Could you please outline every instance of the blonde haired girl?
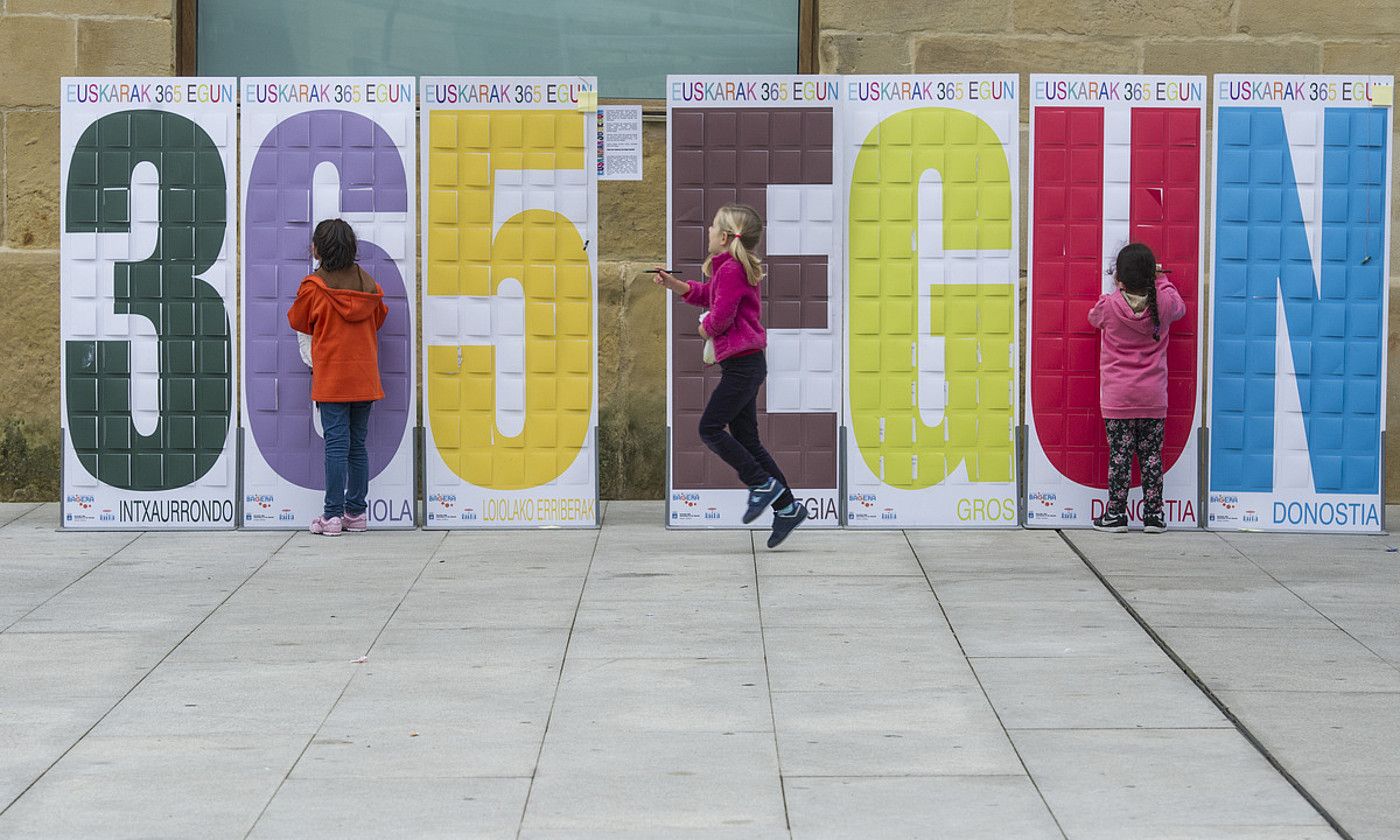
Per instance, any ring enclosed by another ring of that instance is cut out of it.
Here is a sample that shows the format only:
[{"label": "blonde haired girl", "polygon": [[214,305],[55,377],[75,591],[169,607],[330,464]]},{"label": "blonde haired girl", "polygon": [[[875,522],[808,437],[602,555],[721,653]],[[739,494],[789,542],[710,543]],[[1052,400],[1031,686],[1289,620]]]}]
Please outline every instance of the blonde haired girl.
[{"label": "blonde haired girl", "polygon": [[730,204],[720,208],[708,230],[708,256],[701,268],[707,282],[684,281],[657,267],[655,282],[683,296],[685,302],[710,310],[698,326],[701,337],[713,340],[715,358],[723,370],[699,423],[699,435],[706,445],[734,469],[749,489],[744,524],[754,521],[769,505],[774,509],[773,528],[767,544],[770,549],[780,544],[808,515],[806,508],[797,503],[781,471],[758,437],[757,396],[766,376],[766,332],[761,322],[762,304],[759,287],[763,277],[763,265],[755,254],[764,225],[756,210],[744,204]]}]

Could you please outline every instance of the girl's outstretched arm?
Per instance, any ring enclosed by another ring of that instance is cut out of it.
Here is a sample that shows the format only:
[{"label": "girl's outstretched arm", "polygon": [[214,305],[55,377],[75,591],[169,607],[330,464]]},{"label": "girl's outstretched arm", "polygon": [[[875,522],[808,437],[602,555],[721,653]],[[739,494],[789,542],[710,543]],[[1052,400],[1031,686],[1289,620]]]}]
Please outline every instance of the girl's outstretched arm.
[{"label": "girl's outstretched arm", "polygon": [[375,291],[381,296],[375,314],[375,326],[376,330],[381,329],[387,317],[388,311],[387,303],[384,300],[384,293],[379,284],[375,283]]},{"label": "girl's outstretched arm", "polygon": [[656,285],[662,286],[682,297],[684,302],[703,308],[708,308],[712,290],[712,283],[699,283],[682,279],[667,272],[659,266],[654,269],[655,275],[653,281]]},{"label": "girl's outstretched arm", "polygon": [[315,286],[308,281],[303,281],[296,298],[288,311],[288,319],[290,327],[295,331],[310,335],[314,334],[314,330],[311,317],[311,309],[310,304],[311,294],[308,286]]},{"label": "girl's outstretched arm", "polygon": [[1159,319],[1162,324],[1169,324],[1183,317],[1186,311],[1185,305],[1179,293],[1169,279],[1164,275],[1158,274],[1156,281],[1156,296]]},{"label": "girl's outstretched arm", "polygon": [[682,301],[701,308],[709,308],[713,300],[715,284],[715,280],[713,279],[709,282],[681,281],[686,282],[688,289],[682,293]]},{"label": "girl's outstretched arm", "polygon": [[1110,304],[1109,300],[1110,294],[1103,294],[1092,308],[1088,314],[1088,320],[1091,326],[1097,329],[1102,329],[1105,321],[1105,317],[1106,309]]}]

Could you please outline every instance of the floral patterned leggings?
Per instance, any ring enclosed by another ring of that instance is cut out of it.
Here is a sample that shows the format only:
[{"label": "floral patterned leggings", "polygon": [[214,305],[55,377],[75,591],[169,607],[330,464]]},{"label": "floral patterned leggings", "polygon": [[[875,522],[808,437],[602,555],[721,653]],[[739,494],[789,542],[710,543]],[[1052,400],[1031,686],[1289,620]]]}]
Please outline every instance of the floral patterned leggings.
[{"label": "floral patterned leggings", "polygon": [[1158,418],[1106,419],[1105,424],[1110,453],[1109,468],[1109,500],[1106,513],[1110,518],[1126,513],[1133,456],[1137,454],[1144,492],[1142,517],[1162,517],[1163,507],[1162,450],[1165,420]]}]

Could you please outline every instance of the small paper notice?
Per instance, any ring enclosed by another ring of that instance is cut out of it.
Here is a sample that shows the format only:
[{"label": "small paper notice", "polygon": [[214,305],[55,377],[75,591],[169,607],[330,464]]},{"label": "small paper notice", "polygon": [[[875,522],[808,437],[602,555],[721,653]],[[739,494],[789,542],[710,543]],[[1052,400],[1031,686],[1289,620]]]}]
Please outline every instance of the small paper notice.
[{"label": "small paper notice", "polygon": [[1371,87],[1371,105],[1376,106],[1392,106],[1394,101],[1394,85],[1375,85]]},{"label": "small paper notice", "polygon": [[642,180],[642,106],[608,106],[598,106],[596,118],[597,154],[597,176],[599,180]]}]

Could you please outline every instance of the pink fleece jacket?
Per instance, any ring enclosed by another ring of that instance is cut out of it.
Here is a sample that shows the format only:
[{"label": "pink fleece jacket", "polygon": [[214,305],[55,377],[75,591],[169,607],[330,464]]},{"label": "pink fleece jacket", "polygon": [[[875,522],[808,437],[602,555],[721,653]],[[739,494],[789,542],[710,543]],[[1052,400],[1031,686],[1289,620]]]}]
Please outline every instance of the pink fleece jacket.
[{"label": "pink fleece jacket", "polygon": [[766,332],[761,322],[762,305],[759,288],[749,283],[743,267],[728,254],[722,252],[716,255],[711,263],[712,275],[708,282],[689,281],[689,291],[681,298],[686,302],[710,311],[700,324],[714,341],[716,362],[766,349]]},{"label": "pink fleece jacket", "polygon": [[1101,414],[1105,419],[1166,418],[1168,405],[1167,350],[1170,325],[1185,314],[1185,306],[1176,289],[1163,275],[1157,277],[1156,298],[1160,323],[1159,338],[1154,340],[1152,319],[1147,310],[1135,312],[1120,290],[1102,295],[1088,315],[1089,324],[1102,331],[1100,355],[1100,392]]}]

